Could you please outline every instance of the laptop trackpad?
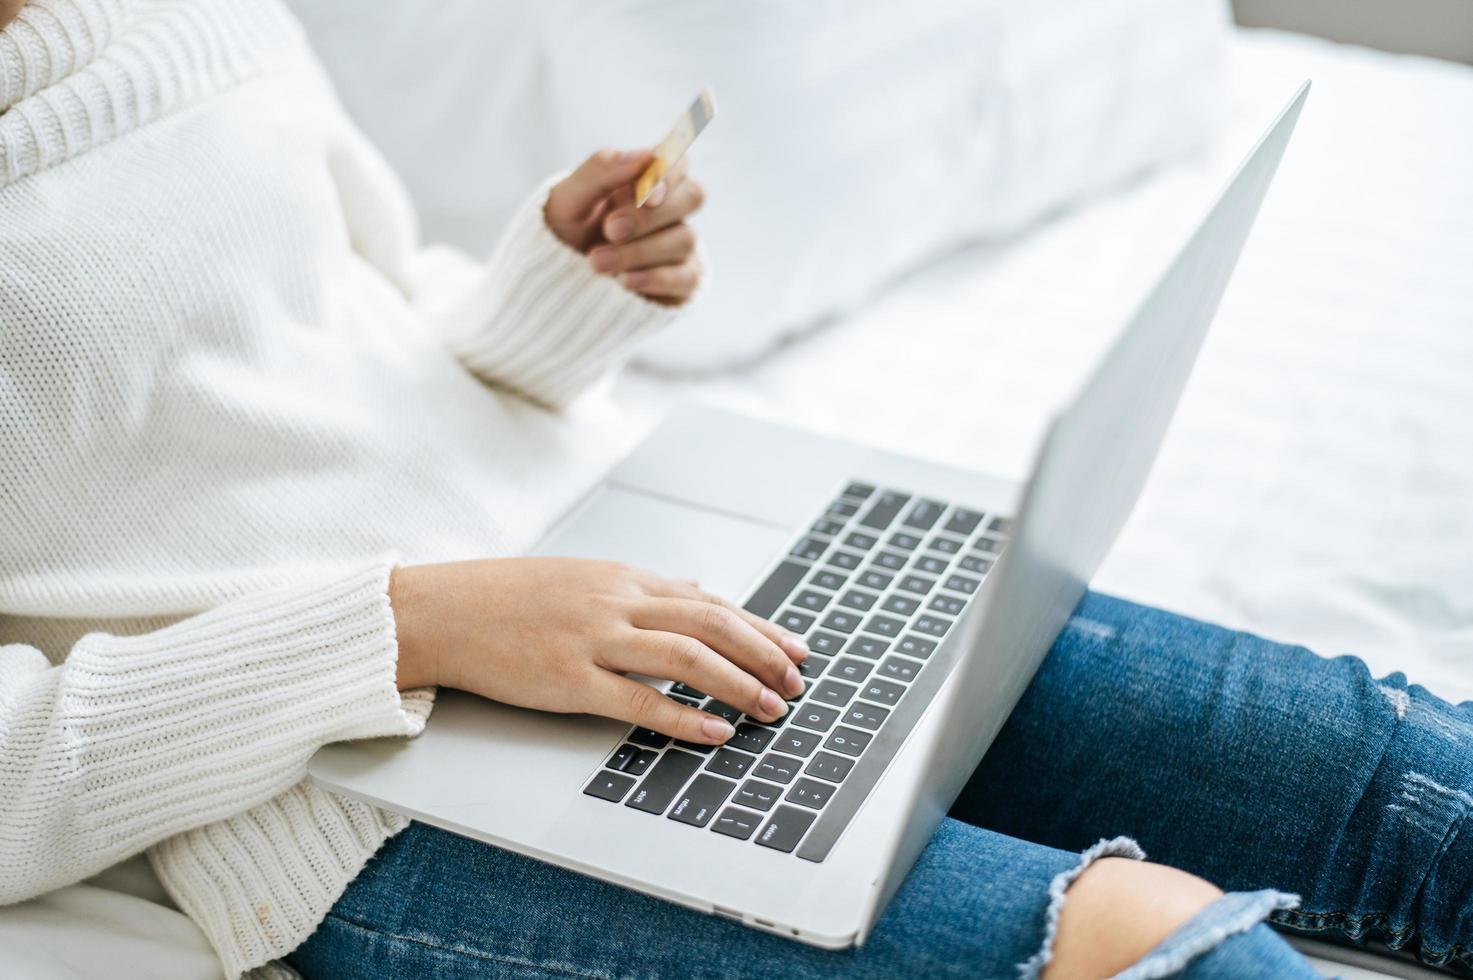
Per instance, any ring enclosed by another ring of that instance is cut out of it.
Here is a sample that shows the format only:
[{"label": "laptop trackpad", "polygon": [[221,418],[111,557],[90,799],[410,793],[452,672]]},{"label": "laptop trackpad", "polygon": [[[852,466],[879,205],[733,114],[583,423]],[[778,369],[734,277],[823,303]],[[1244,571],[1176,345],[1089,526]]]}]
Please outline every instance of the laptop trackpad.
[{"label": "laptop trackpad", "polygon": [[706,590],[740,602],[758,575],[766,569],[793,533],[788,529],[634,491],[603,485],[596,489],[573,514],[568,517],[533,550],[535,554],[619,560],[673,578],[697,580]]}]

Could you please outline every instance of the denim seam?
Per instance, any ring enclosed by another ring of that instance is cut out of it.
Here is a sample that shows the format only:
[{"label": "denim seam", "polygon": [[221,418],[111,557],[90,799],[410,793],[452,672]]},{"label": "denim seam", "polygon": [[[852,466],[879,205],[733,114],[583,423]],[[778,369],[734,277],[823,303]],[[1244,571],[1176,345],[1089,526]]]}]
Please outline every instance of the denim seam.
[{"label": "denim seam", "polygon": [[[1330,931],[1339,926],[1348,938],[1355,939],[1344,926],[1348,924],[1356,929],[1377,929],[1388,947],[1395,950],[1400,950],[1415,933],[1415,926],[1410,924],[1403,928],[1394,930],[1389,928],[1389,915],[1378,912],[1363,916],[1353,916],[1345,912],[1312,913],[1295,910],[1272,913],[1270,921],[1290,928],[1306,931]],[[1424,941],[1419,944],[1426,956],[1466,961],[1471,947],[1457,943],[1443,950],[1434,949]],[[1299,920],[1313,920],[1304,923]]]},{"label": "denim seam", "polygon": [[505,956],[467,947],[442,945],[418,937],[404,936],[355,921],[335,912],[329,912],[327,918],[335,919],[349,926],[372,934],[444,952],[457,954],[504,964],[535,969],[553,975],[584,978],[584,980],[610,980],[610,975],[602,973],[589,973],[562,966],[552,966],[515,957]]}]

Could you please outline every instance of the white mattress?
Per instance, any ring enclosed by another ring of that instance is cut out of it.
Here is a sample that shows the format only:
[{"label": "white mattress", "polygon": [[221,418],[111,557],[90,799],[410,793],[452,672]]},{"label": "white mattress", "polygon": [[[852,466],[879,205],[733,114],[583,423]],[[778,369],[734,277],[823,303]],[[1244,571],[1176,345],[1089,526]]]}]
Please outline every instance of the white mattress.
[{"label": "white mattress", "polygon": [[1357,652],[1379,673],[1399,670],[1454,700],[1473,696],[1473,181],[1473,69],[1269,32],[1240,32],[1231,47],[1232,96],[1220,137],[1209,151],[1003,247],[979,247],[946,259],[877,298],[861,315],[832,324],[744,372],[685,383],[639,375],[623,381],[622,396],[650,416],[685,396],[971,467],[1021,477],[1047,418],[1108,342],[1223,181],[1302,78],[1313,78],[1314,89],[1141,502],[1093,585],[1098,589],[1332,653]]},{"label": "white mattress", "polygon": [[[1022,475],[1045,419],[1118,326],[1225,175],[1302,76],[1317,85],[1145,496],[1094,586],[1103,590],[1330,651],[1357,651],[1379,671],[1402,669],[1450,698],[1473,693],[1473,553],[1473,183],[1473,69],[1332,46],[1297,37],[1244,33],[1233,42],[1233,108],[1218,144],[1200,161],[1159,175],[1006,247],[980,248],[954,256],[880,296],[868,309],[744,373],[692,383],[628,376],[617,391],[646,427],[679,398],[697,398],[1006,475]],[[208,977],[214,973],[198,932],[177,912],[91,884],[0,911],[1,973],[46,976]]]}]

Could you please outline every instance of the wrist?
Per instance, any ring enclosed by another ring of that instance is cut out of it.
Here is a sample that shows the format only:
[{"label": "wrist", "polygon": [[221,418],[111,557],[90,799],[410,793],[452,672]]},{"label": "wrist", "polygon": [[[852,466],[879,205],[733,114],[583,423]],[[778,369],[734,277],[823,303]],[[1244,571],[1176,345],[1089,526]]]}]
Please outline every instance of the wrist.
[{"label": "wrist", "polygon": [[396,679],[397,687],[402,690],[433,686],[438,683],[434,668],[434,659],[427,649],[419,625],[422,618],[419,614],[421,603],[415,589],[416,577],[414,568],[396,567],[390,573],[388,589],[391,610],[394,617],[398,651]]}]

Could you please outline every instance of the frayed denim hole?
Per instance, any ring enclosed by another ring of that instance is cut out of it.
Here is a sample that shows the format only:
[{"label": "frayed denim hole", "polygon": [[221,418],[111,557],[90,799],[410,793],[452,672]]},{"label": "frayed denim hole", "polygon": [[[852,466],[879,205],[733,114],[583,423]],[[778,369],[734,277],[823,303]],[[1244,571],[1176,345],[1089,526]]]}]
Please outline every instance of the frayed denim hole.
[{"label": "frayed denim hole", "polygon": [[1178,974],[1194,959],[1207,953],[1228,939],[1251,930],[1277,910],[1294,909],[1300,902],[1299,896],[1268,889],[1252,892],[1235,892],[1226,894],[1212,902],[1171,933],[1134,965],[1115,976],[1112,980],[1156,980]]},{"label": "frayed denim hole", "polygon": [[1049,904],[1046,912],[1044,935],[1039,951],[1031,958],[1017,967],[1020,980],[1038,980],[1044,968],[1051,959],[1059,921],[1065,901],[1068,888],[1097,860],[1104,857],[1122,857],[1134,860],[1144,860],[1145,854],[1133,839],[1122,836],[1111,839],[1102,839],[1082,853],[1076,866],[1055,876],[1049,885]]}]

